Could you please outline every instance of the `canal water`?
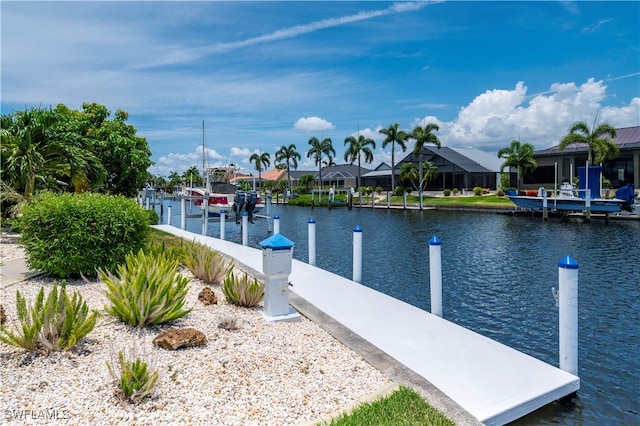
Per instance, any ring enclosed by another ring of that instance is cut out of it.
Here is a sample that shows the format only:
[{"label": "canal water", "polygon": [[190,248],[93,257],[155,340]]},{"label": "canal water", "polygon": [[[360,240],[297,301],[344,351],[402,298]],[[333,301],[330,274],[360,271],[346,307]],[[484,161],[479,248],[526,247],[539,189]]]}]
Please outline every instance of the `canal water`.
[{"label": "canal water", "polygon": [[[558,366],[558,312],[551,288],[558,288],[558,261],[568,255],[579,263],[579,372],[581,387],[575,398],[552,404],[516,422],[520,425],[627,425],[640,423],[640,221],[594,221],[585,223],[507,216],[490,213],[371,209],[314,209],[274,205],[271,213],[280,215],[280,232],[295,243],[294,258],[308,262],[308,220],[313,217],[316,222],[316,265],[347,278],[352,278],[352,252],[353,228],[358,224],[363,230],[363,284],[425,310],[430,311],[429,280],[429,239],[436,235],[442,240],[443,314],[444,318],[551,364]],[[249,229],[249,246],[258,247],[260,241],[269,236],[266,219],[256,219]],[[242,243],[241,227],[230,219],[225,228],[226,240]],[[165,201],[165,207],[172,205],[172,226],[180,226],[180,202]],[[187,219],[187,229],[200,234],[202,227],[200,219]],[[208,224],[208,236],[220,237],[219,221]]]}]

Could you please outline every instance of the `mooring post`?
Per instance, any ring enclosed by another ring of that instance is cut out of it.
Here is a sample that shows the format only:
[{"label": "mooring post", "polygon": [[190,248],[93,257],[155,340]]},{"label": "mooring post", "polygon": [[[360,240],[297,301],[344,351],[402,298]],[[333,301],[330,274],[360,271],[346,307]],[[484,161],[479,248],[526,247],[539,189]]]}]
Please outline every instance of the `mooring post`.
[{"label": "mooring post", "polygon": [[280,233],[280,218],[278,214],[276,214],[273,218],[273,233],[276,234]]},{"label": "mooring post", "polygon": [[403,191],[403,207],[406,211],[407,205],[407,195],[406,191]]},{"label": "mooring post", "polygon": [[207,235],[208,221],[208,195],[209,194],[205,193],[202,203],[202,235]]},{"label": "mooring post", "polygon": [[390,204],[391,194],[388,190],[387,193],[387,206],[388,210],[390,208]]},{"label": "mooring post", "polygon": [[221,209],[220,214],[220,238],[221,240],[225,240],[226,222],[226,211]]},{"label": "mooring post", "polygon": [[429,241],[429,252],[430,274],[430,285],[431,307],[431,313],[442,318],[442,278],[441,255],[441,241],[437,236],[433,236]]},{"label": "mooring post", "polygon": [[186,198],[181,198],[181,228],[182,230],[186,230]]},{"label": "mooring post", "polygon": [[559,274],[559,287],[558,294],[559,316],[559,336],[560,356],[559,365],[561,369],[577,376],[578,374],[578,269],[579,265],[573,258],[567,256],[558,262]]},{"label": "mooring post", "polygon": [[353,278],[352,280],[358,283],[362,283],[362,228],[358,225],[356,225],[353,230]]},{"label": "mooring post", "polygon": [[247,247],[248,243],[248,214],[245,210],[242,214],[242,245]]},{"label": "mooring post", "polygon": [[151,206],[150,208],[150,204],[151,200],[150,197],[147,197],[146,200],[146,210],[150,210]]},{"label": "mooring post", "polygon": [[167,225],[169,225],[170,227],[171,223],[172,207],[170,206],[168,206],[167,209]]},{"label": "mooring post", "polygon": [[373,209],[375,208],[375,192],[372,192],[371,195],[372,210]]},{"label": "mooring post", "polygon": [[548,200],[547,193],[546,189],[542,188],[541,191],[542,191],[543,201],[543,220],[545,220],[545,222],[548,218]]},{"label": "mooring post", "polygon": [[308,246],[309,260],[309,264],[315,266],[316,264],[316,222],[314,218],[310,218],[308,222]]}]

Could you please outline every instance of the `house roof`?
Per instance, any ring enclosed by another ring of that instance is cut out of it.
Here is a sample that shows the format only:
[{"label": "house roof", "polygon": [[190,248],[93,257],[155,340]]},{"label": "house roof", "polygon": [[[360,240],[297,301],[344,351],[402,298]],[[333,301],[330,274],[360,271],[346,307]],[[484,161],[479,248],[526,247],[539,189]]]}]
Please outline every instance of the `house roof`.
[{"label": "house roof", "polygon": [[[616,129],[616,136],[613,141],[618,145],[620,149],[636,149],[640,148],[640,126],[635,126],[633,127],[629,127]],[[563,150],[560,150],[558,145],[542,150],[536,151],[534,155],[536,156],[555,155],[571,153],[583,153],[587,151],[587,144],[571,144]]]},{"label": "house roof", "polygon": [[287,174],[286,170],[285,170],[274,169],[263,172],[261,175],[263,181],[271,180],[275,181],[282,180],[286,180],[287,178]]},{"label": "house roof", "polygon": [[[443,147],[439,148],[425,146],[423,153],[423,161],[432,161],[438,157],[443,159],[449,164],[437,164],[440,172],[447,172],[451,169],[462,170],[471,173],[488,173],[499,172],[502,162],[497,156],[475,148],[463,148]],[[401,162],[414,161],[418,159],[410,152]]]},{"label": "house roof", "polygon": [[[358,176],[358,165],[343,164],[332,166],[322,169],[322,174],[323,182],[325,179],[348,178],[354,178]],[[292,178],[297,179],[306,174],[310,174],[317,178],[318,178],[318,170],[310,170],[306,171],[296,170],[292,170],[291,173]],[[365,176],[370,170],[363,167],[361,167],[361,175]]]}]

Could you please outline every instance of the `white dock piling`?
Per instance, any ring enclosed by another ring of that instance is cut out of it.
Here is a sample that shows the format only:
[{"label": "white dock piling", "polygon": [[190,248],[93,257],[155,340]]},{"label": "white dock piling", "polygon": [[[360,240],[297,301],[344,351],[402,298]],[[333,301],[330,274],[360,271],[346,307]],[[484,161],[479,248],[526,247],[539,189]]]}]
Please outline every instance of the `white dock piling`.
[{"label": "white dock piling", "polygon": [[225,240],[226,220],[226,211],[221,209],[220,214],[220,238],[221,240]]},{"label": "white dock piling", "polygon": [[242,213],[242,245],[247,247],[248,243],[248,214],[246,211]]},{"label": "white dock piling", "polygon": [[309,264],[315,266],[316,264],[316,222],[314,218],[310,218],[308,222],[308,246],[309,260]]},{"label": "white dock piling", "polygon": [[208,195],[206,192],[202,203],[202,235],[207,235],[208,227]]},{"label": "white dock piling", "polygon": [[578,376],[578,269],[579,265],[573,258],[567,256],[558,262],[559,278],[558,303],[559,305],[559,339],[560,353],[559,368],[574,375]]},{"label": "white dock piling", "polygon": [[168,206],[167,209],[167,225],[171,225],[171,224],[172,207]]},{"label": "white dock piling", "polygon": [[362,283],[362,228],[358,225],[356,225],[353,230],[353,276],[352,280],[358,283]]},{"label": "white dock piling", "polygon": [[441,241],[437,236],[433,236],[429,241],[429,252],[430,274],[430,285],[431,307],[431,313],[442,318],[442,278],[441,255]]},{"label": "white dock piling", "polygon": [[387,191],[387,208],[390,208],[391,192]]},{"label": "white dock piling", "polygon": [[181,228],[182,230],[186,230],[186,215],[187,217],[186,208],[186,198],[182,197],[184,198],[181,198]]},{"label": "white dock piling", "polygon": [[278,214],[276,214],[273,218],[273,231],[274,235],[280,233],[280,218]]}]

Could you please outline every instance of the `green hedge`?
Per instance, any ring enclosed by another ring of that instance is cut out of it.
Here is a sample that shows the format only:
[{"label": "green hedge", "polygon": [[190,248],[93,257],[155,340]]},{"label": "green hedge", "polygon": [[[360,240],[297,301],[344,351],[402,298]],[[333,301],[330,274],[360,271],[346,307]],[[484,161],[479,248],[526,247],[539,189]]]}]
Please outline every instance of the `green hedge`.
[{"label": "green hedge", "polygon": [[125,256],[131,252],[136,252],[145,246],[150,232],[149,217],[146,211],[133,200],[120,196],[112,196],[92,193],[72,194],[41,193],[22,209],[18,224],[21,235],[21,242],[27,254],[27,264],[31,269],[43,271],[51,275],[64,278],[83,275],[93,277],[97,274],[97,268],[112,270],[118,265],[124,263]]}]

